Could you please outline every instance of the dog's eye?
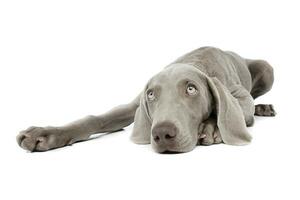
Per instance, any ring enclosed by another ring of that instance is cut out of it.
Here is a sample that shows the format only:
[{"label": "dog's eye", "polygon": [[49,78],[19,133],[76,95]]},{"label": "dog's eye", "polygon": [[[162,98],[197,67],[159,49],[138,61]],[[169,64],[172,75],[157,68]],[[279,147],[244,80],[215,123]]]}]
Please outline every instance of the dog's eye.
[{"label": "dog's eye", "polygon": [[192,95],[196,95],[197,94],[197,90],[195,86],[191,84],[189,84],[188,86],[187,84],[187,89],[186,90],[187,94]]},{"label": "dog's eye", "polygon": [[154,91],[153,90],[149,90],[147,93],[147,96],[148,100],[152,101],[153,100],[155,99]]}]

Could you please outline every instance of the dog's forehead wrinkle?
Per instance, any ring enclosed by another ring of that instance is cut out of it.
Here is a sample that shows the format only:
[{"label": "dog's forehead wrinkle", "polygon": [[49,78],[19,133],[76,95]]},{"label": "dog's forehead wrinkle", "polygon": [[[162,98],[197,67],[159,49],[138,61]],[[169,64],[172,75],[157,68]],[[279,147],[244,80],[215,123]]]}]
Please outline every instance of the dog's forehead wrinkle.
[{"label": "dog's forehead wrinkle", "polygon": [[149,84],[150,88],[152,85],[152,87],[158,85],[173,86],[177,85],[177,83],[183,80],[190,81],[198,81],[199,79],[199,77],[197,73],[197,69],[193,68],[194,67],[184,65],[184,66],[179,65],[179,66],[176,65],[171,67],[166,68],[156,75],[150,79]]},{"label": "dog's forehead wrinkle", "polygon": [[197,76],[196,73],[197,69],[191,66],[187,65],[174,65],[162,71],[162,73],[167,72],[169,76],[168,77],[172,78],[177,77],[184,78],[182,77],[189,78],[195,78]]}]

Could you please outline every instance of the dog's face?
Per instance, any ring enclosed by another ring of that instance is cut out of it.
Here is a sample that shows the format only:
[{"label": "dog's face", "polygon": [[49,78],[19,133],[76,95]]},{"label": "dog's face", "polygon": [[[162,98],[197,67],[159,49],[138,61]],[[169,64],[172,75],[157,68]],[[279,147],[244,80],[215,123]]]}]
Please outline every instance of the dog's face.
[{"label": "dog's face", "polygon": [[145,100],[145,104],[149,117],[152,122],[151,131],[151,143],[155,151],[160,152],[170,151],[175,152],[186,152],[191,150],[197,145],[198,131],[199,124],[208,117],[211,110],[211,100],[212,98],[207,86],[205,78],[198,75],[193,68],[189,69],[178,67],[166,69],[152,78],[147,85],[144,95]]},{"label": "dog's face", "polygon": [[[178,65],[167,68],[152,78],[148,83],[144,91],[141,95],[140,106],[136,112],[135,123],[132,140],[137,143],[150,143],[156,152],[187,152],[193,150],[198,141],[198,130],[200,123],[207,119],[215,106],[221,106],[221,103],[215,104],[220,98],[220,94],[212,81],[197,69],[191,66],[178,64]],[[238,103],[234,102],[234,106],[230,110],[234,111],[239,108],[237,114],[233,113],[233,117],[239,117],[243,119],[241,110],[238,106]],[[220,129],[226,135],[226,127],[219,123]],[[225,94],[223,99],[227,104],[231,97]],[[223,109],[219,107],[218,110]],[[229,115],[231,112],[227,112]]]}]

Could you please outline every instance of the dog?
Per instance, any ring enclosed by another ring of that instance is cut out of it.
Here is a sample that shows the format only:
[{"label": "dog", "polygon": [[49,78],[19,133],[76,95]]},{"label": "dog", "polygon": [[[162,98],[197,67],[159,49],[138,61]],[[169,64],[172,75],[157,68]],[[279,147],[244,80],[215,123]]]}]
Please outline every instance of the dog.
[{"label": "dog", "polygon": [[274,80],[273,68],[264,60],[258,60],[244,59],[235,53],[212,47],[201,47],[181,57],[166,67],[160,72],[149,80],[144,89],[132,102],[117,107],[104,114],[97,116],[89,116],[61,127],[31,127],[19,133],[17,140],[19,146],[26,150],[33,151],[46,151],[89,139],[92,134],[118,131],[134,122],[131,140],[138,144],[151,144],[154,150],[159,153],[179,153],[192,151],[197,145],[209,145],[223,143],[231,145],[244,145],[250,143],[251,137],[247,130],[247,126],[252,126],[254,122],[254,115],[263,116],[275,116],[275,110],[271,104],[264,104],[254,105],[254,99],[268,92],[272,87]]}]

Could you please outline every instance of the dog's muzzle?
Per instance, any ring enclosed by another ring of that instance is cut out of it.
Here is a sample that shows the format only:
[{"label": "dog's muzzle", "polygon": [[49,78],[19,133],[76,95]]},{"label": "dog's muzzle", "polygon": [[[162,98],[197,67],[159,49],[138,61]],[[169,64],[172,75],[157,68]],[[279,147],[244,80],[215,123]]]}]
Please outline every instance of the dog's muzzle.
[{"label": "dog's muzzle", "polygon": [[152,135],[153,139],[157,146],[164,148],[167,150],[170,148],[172,148],[172,149],[177,145],[177,141],[176,138],[178,134],[178,129],[175,124],[174,124],[170,122],[162,122],[155,125],[155,126],[152,131]]}]

